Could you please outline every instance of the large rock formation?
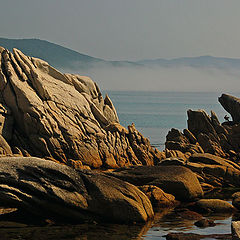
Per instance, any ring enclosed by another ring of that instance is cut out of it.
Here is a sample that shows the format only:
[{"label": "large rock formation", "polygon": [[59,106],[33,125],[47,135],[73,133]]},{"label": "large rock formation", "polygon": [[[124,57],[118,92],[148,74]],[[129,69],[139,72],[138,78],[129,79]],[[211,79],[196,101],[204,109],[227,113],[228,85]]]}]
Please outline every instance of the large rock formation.
[{"label": "large rock formation", "polygon": [[169,154],[168,158],[159,163],[163,165],[181,165],[190,169],[196,173],[204,190],[208,191],[212,189],[212,187],[240,187],[240,131],[240,99],[229,95],[223,94],[219,99],[220,102],[225,109],[231,114],[233,121],[228,121],[221,124],[218,119],[215,113],[211,111],[211,117],[203,110],[188,110],[188,129],[184,129],[183,133],[176,129],[172,129],[168,134],[166,138],[166,148],[165,153]]},{"label": "large rock formation", "polygon": [[167,151],[181,151],[187,159],[192,153],[211,153],[211,154],[236,161],[240,161],[240,99],[229,95],[223,94],[219,99],[220,102],[225,109],[232,115],[233,121],[228,121],[222,124],[219,121],[215,113],[211,111],[211,117],[203,110],[199,110],[195,111],[191,110],[188,110],[188,129],[184,129],[183,133],[173,128],[167,135],[166,147]]},{"label": "large rock formation", "polygon": [[5,49],[0,48],[0,156],[17,154],[25,156],[33,156],[55,160],[59,162],[67,164],[76,168],[80,168],[85,165],[95,168],[103,167],[106,168],[114,168],[132,165],[153,165],[161,159],[161,153],[151,147],[149,141],[140,134],[133,125],[126,129],[120,125],[116,111],[108,95],[103,99],[98,87],[90,78],[73,74],[63,74],[53,68],[46,62],[36,58],[26,56],[20,51],[14,48],[12,53]]},{"label": "large rock formation", "polygon": [[67,166],[50,161],[32,157],[2,157],[0,163],[0,206],[5,207],[16,208],[21,212],[27,215],[32,215],[41,219],[47,219],[59,222],[73,222],[77,223],[98,221],[126,223],[139,222],[144,222],[153,216],[152,206],[146,195],[141,192],[138,188],[130,184],[109,176],[89,170],[75,170]]}]

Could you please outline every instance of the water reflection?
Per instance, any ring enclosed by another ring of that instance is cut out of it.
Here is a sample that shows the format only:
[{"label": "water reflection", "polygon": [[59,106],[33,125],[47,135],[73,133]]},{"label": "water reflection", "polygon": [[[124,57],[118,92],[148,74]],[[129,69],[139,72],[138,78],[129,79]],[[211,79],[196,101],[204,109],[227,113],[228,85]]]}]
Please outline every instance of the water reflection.
[{"label": "water reflection", "polygon": [[187,213],[184,214],[173,209],[163,209],[155,214],[155,218],[144,225],[129,225],[107,224],[90,224],[72,225],[56,226],[34,227],[19,225],[17,225],[1,222],[0,235],[2,240],[9,239],[21,239],[28,240],[32,239],[51,240],[59,239],[72,240],[113,240],[146,240],[165,239],[163,236],[170,232],[190,232],[204,235],[213,233],[224,234],[231,232],[230,226],[231,220],[231,215],[222,214],[206,216],[205,217],[213,220],[218,224],[214,227],[210,227],[202,229],[195,226],[194,224],[198,219],[198,215]]},{"label": "water reflection", "polygon": [[213,220],[217,224],[214,227],[200,228],[197,227],[193,224],[198,220],[194,218],[198,216],[196,215],[186,214],[180,214],[172,209],[168,213],[163,216],[158,217],[158,214],[156,214],[156,217],[151,227],[145,236],[144,240],[157,240],[155,239],[162,240],[167,238],[162,237],[170,232],[179,232],[192,233],[204,235],[217,234],[227,234],[231,233],[231,224],[232,214],[218,214],[204,215],[203,217]]},{"label": "water reflection", "polygon": [[77,240],[113,240],[111,239],[122,240],[124,239],[129,240],[141,240],[143,235],[145,235],[151,226],[151,221],[145,225],[131,225],[103,224],[90,224],[73,225],[65,226],[60,226],[38,227],[26,227],[16,228],[12,227],[8,228],[1,228],[0,233],[1,239],[19,239],[30,240],[34,239],[38,240],[47,240],[64,239],[68,240],[72,239]]}]

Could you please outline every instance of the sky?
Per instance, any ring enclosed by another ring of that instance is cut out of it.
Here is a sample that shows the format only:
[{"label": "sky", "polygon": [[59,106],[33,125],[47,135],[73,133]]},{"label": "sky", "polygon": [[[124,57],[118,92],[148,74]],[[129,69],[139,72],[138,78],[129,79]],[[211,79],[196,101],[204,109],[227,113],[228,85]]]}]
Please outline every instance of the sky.
[{"label": "sky", "polygon": [[13,38],[37,38],[47,40],[64,46],[88,55],[110,60],[134,60],[164,58],[173,58],[189,56],[212,55],[212,56],[238,58],[240,57],[240,32],[239,28],[240,16],[239,12],[240,6],[240,0],[40,0],[0,0],[0,37]]}]

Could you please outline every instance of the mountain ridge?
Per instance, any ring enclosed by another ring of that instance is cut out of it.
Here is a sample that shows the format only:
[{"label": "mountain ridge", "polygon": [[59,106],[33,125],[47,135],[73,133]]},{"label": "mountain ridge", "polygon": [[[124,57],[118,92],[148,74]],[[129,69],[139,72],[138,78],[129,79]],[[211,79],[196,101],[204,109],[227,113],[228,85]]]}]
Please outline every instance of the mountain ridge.
[{"label": "mountain ridge", "polygon": [[110,61],[100,58],[93,57],[86,54],[79,53],[79,52],[71,49],[48,41],[35,38],[25,39],[16,39],[0,38],[0,46],[1,46],[10,50],[16,48],[28,55],[42,59],[48,62],[56,68],[64,69],[77,70],[84,70],[92,68],[97,66],[99,67],[103,66],[118,67],[172,67],[187,66],[197,68],[205,68],[209,67],[218,68],[240,68],[240,58],[214,57],[215,56],[206,55],[194,57],[184,57],[169,59],[160,58],[154,59],[145,59],[137,61]]}]

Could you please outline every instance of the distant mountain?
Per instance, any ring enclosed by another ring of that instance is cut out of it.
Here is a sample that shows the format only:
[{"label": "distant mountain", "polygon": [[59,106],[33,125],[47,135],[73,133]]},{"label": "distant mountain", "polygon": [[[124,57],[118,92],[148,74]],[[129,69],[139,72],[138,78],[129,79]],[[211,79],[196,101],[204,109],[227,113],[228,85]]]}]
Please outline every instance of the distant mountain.
[{"label": "distant mountain", "polygon": [[57,68],[70,68],[68,69],[88,68],[92,66],[97,63],[106,63],[103,59],[96,58],[86,55],[77,52],[72,50],[50,42],[44,40],[34,39],[12,39],[0,38],[0,46],[8,49],[11,51],[13,47],[21,50],[24,54],[35,57],[40,58],[46,61],[51,65]]},{"label": "distant mountain", "polygon": [[200,56],[198,57],[185,57],[172,59],[168,60],[164,59],[144,60],[136,62],[142,64],[146,66],[154,66],[171,67],[176,66],[174,67],[183,66],[187,66],[197,68],[236,68],[240,69],[240,59],[234,58],[225,58],[209,56]]},{"label": "distant mountain", "polygon": [[37,57],[43,59],[56,68],[61,69],[66,69],[75,71],[80,70],[85,70],[93,68],[97,66],[100,67],[104,66],[105,67],[148,67],[169,67],[167,68],[175,67],[179,67],[184,66],[196,68],[213,68],[224,69],[235,68],[240,69],[240,59],[228,58],[214,57],[210,56],[188,57],[179,58],[167,60],[168,59],[163,59],[143,60],[134,62],[132,61],[107,61],[103,59],[92,57],[47,41],[43,40],[35,39],[14,39],[0,38],[0,46],[12,50],[12,48],[16,48],[20,50],[25,54],[30,56]]},{"label": "distant mountain", "polygon": [[21,50],[24,54],[42,59],[48,62],[48,63],[56,68],[61,69],[80,70],[84,70],[98,66],[137,66],[141,64],[125,61],[107,61],[102,59],[89,56],[78,52],[44,40],[36,39],[14,39],[0,38],[0,46],[9,49],[10,51],[14,48]]}]

